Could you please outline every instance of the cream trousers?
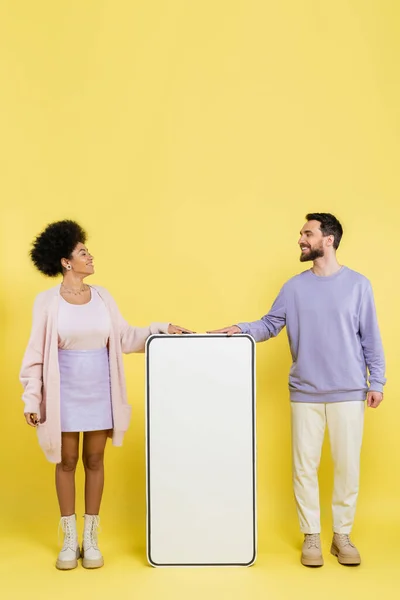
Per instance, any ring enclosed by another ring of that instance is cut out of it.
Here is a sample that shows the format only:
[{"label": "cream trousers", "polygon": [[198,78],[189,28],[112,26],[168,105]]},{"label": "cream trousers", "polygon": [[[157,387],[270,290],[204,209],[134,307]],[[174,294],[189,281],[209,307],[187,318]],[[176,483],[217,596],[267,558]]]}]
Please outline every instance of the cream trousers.
[{"label": "cream trousers", "polygon": [[350,533],[353,524],[359,487],[360,457],[364,420],[365,404],[362,400],[332,403],[291,403],[292,435],[293,485],[301,531],[305,533],[320,533],[320,513],[318,475],[322,447],[326,425],[328,429],[331,449],[334,465],[334,489],[332,502],[333,528],[335,533]]}]

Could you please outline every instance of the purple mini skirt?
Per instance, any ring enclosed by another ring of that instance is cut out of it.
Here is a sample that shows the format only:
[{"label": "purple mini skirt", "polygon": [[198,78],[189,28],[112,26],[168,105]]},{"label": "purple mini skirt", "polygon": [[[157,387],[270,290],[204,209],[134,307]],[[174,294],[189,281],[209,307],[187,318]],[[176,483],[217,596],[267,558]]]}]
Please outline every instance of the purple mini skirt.
[{"label": "purple mini skirt", "polygon": [[108,348],[84,351],[78,350],[63,350],[59,349],[58,353],[60,374],[60,392],[61,432],[80,432],[113,429],[113,424],[109,369]]}]

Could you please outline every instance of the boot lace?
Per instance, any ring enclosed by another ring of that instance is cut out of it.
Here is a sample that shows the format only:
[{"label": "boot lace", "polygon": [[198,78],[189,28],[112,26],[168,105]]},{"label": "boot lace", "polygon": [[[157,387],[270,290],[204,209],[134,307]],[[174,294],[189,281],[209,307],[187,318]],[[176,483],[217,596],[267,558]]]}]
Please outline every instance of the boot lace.
[{"label": "boot lace", "polygon": [[348,534],[336,534],[337,539],[340,545],[347,546],[355,547],[353,543],[351,542],[350,537]]},{"label": "boot lace", "polygon": [[64,540],[63,544],[62,551],[69,549],[75,551],[76,547],[76,539],[74,527],[73,527],[71,518],[67,517],[61,517],[58,530],[58,541],[60,538],[60,527],[64,533]]},{"label": "boot lace", "polygon": [[307,543],[307,547],[310,548],[314,547],[318,549],[320,548],[319,534],[307,534],[306,539]]},{"label": "boot lace", "polygon": [[97,515],[91,515],[85,518],[89,520],[89,524],[85,527],[84,534],[84,545],[86,549],[91,547],[95,549],[95,550],[99,550],[98,545],[98,539],[97,535],[100,524],[100,517]]}]

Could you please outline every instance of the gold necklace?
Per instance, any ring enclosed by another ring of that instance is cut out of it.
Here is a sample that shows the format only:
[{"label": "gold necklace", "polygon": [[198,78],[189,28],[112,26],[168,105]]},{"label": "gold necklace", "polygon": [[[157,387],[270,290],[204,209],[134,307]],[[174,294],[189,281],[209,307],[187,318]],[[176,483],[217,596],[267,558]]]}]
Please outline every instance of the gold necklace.
[{"label": "gold necklace", "polygon": [[64,292],[65,293],[75,295],[80,295],[88,290],[88,286],[86,284],[82,284],[82,286],[80,290],[75,290],[68,288],[62,282],[61,287],[63,288]]}]

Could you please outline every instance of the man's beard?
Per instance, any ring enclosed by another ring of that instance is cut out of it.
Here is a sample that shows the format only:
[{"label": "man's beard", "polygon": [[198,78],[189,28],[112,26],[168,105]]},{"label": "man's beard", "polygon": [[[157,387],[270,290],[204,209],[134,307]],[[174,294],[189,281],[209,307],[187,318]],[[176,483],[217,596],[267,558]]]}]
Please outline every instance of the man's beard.
[{"label": "man's beard", "polygon": [[305,253],[302,252],[300,258],[300,262],[314,261],[319,258],[322,258],[324,255],[324,251],[321,245],[319,248],[309,249],[311,250]]}]

